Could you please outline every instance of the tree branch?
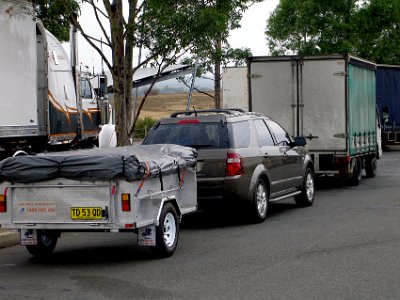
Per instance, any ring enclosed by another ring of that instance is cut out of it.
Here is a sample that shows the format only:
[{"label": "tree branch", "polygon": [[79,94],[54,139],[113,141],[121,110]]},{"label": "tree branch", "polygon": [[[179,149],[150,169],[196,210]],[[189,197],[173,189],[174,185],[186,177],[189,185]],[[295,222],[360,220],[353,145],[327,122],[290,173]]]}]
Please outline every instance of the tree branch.
[{"label": "tree branch", "polygon": [[83,30],[80,24],[76,18],[75,16],[71,15],[70,18],[71,21],[81,33],[82,35],[85,39],[99,54],[103,59],[110,71],[112,72],[112,67],[106,56],[103,53],[99,47],[92,42],[92,39],[95,39],[86,34]]},{"label": "tree branch", "polygon": [[109,46],[111,47],[111,42],[99,17],[98,12],[99,11],[101,12],[103,16],[109,20],[109,17],[105,14],[94,4],[93,0],[91,0],[90,3],[92,6],[95,16],[96,19],[101,29],[103,34],[106,39]]}]

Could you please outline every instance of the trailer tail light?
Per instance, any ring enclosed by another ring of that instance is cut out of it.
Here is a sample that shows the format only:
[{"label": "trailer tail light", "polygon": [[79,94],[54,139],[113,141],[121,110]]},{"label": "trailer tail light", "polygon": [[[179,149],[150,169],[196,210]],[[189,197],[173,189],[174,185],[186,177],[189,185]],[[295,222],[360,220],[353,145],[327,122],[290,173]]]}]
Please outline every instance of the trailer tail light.
[{"label": "trailer tail light", "polygon": [[122,193],[124,194],[121,194],[121,203],[122,211],[126,212],[131,211],[131,207],[130,194],[126,193]]},{"label": "trailer tail light", "polygon": [[7,211],[6,200],[6,195],[0,195],[0,213],[3,213]]},{"label": "trailer tail light", "polygon": [[230,153],[227,154],[226,165],[226,176],[231,176],[242,175],[244,174],[244,170],[242,158],[239,154],[230,152]]},{"label": "trailer tail light", "polygon": [[350,161],[351,159],[349,155],[345,156],[336,156],[335,159],[335,164],[338,165],[347,165]]}]

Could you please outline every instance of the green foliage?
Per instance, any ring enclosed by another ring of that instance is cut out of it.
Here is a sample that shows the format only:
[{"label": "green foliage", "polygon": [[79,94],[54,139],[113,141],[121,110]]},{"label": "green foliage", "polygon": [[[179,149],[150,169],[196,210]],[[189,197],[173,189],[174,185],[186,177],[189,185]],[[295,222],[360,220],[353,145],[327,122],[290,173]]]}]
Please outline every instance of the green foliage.
[{"label": "green foliage", "polygon": [[140,139],[144,138],[147,133],[152,126],[158,121],[150,117],[146,117],[143,119],[138,119],[135,129],[135,138],[139,138]]},{"label": "green foliage", "polygon": [[323,1],[317,0],[281,0],[278,6],[268,21],[266,31],[268,47],[273,55],[286,54],[301,54],[305,55],[320,54],[351,53],[379,63],[400,63],[400,50],[398,46],[400,41],[399,27],[400,23],[400,5],[398,0],[368,0],[364,1],[350,0]]},{"label": "green foliage", "polygon": [[260,2],[260,0],[255,1],[251,0],[210,0],[203,3],[204,8],[209,14],[201,14],[195,17],[191,22],[200,28],[208,27],[207,32],[211,33],[206,37],[202,37],[205,42],[200,44],[191,51],[192,55],[189,60],[193,64],[196,60],[200,62],[200,66],[199,70],[202,72],[214,72],[214,65],[215,61],[220,61],[224,65],[233,62],[237,64],[243,64],[246,57],[251,54],[249,48],[241,49],[232,49],[227,41],[229,35],[229,31],[240,27],[240,22],[243,13],[251,3]]},{"label": "green foliage", "polygon": [[276,54],[296,53],[301,54],[312,54],[343,53],[352,51],[352,46],[348,42],[351,36],[353,30],[352,23],[352,18],[355,7],[355,1],[350,0],[321,1],[317,0],[281,0],[278,6],[269,19],[266,32],[268,45],[271,53]]},{"label": "green foliage", "polygon": [[396,0],[372,0],[362,7],[357,15],[357,23],[356,34],[358,38],[356,40],[356,47],[358,55],[380,63],[391,64],[400,64],[400,1]]},{"label": "green foliage", "polygon": [[68,41],[69,39],[70,24],[69,19],[70,14],[78,11],[79,6],[77,2],[73,0],[33,0],[34,4],[36,16],[42,21],[45,28],[55,35],[58,40],[63,41]]}]

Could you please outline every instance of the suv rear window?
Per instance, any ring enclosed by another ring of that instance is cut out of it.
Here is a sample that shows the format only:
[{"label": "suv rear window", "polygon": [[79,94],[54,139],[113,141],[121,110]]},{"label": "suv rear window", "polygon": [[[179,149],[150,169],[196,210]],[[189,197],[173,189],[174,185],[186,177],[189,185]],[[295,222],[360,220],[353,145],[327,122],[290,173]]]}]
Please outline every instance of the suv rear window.
[{"label": "suv rear window", "polygon": [[226,127],[222,127],[220,123],[208,123],[204,122],[196,123],[191,123],[179,123],[161,124],[157,127],[152,129],[148,134],[143,143],[144,144],[175,144],[197,148],[227,148],[228,146],[227,132]]}]

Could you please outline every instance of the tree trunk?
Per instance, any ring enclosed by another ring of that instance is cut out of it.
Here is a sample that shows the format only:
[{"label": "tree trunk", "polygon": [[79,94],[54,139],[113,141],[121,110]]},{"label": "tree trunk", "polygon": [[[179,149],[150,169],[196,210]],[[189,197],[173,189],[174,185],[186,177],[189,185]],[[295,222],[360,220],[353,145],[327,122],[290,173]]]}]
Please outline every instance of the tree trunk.
[{"label": "tree trunk", "polygon": [[220,110],[221,106],[221,61],[220,57],[221,49],[221,42],[219,39],[215,44],[216,52],[214,76],[214,82],[215,102],[215,108]]},{"label": "tree trunk", "polygon": [[115,122],[117,138],[117,146],[129,145],[130,141],[127,132],[127,108],[126,99],[130,96],[126,95],[125,72],[124,34],[122,1],[114,1],[110,8],[111,39],[113,46],[112,56],[113,64],[112,74],[114,83],[114,96],[115,114],[116,118]]}]

